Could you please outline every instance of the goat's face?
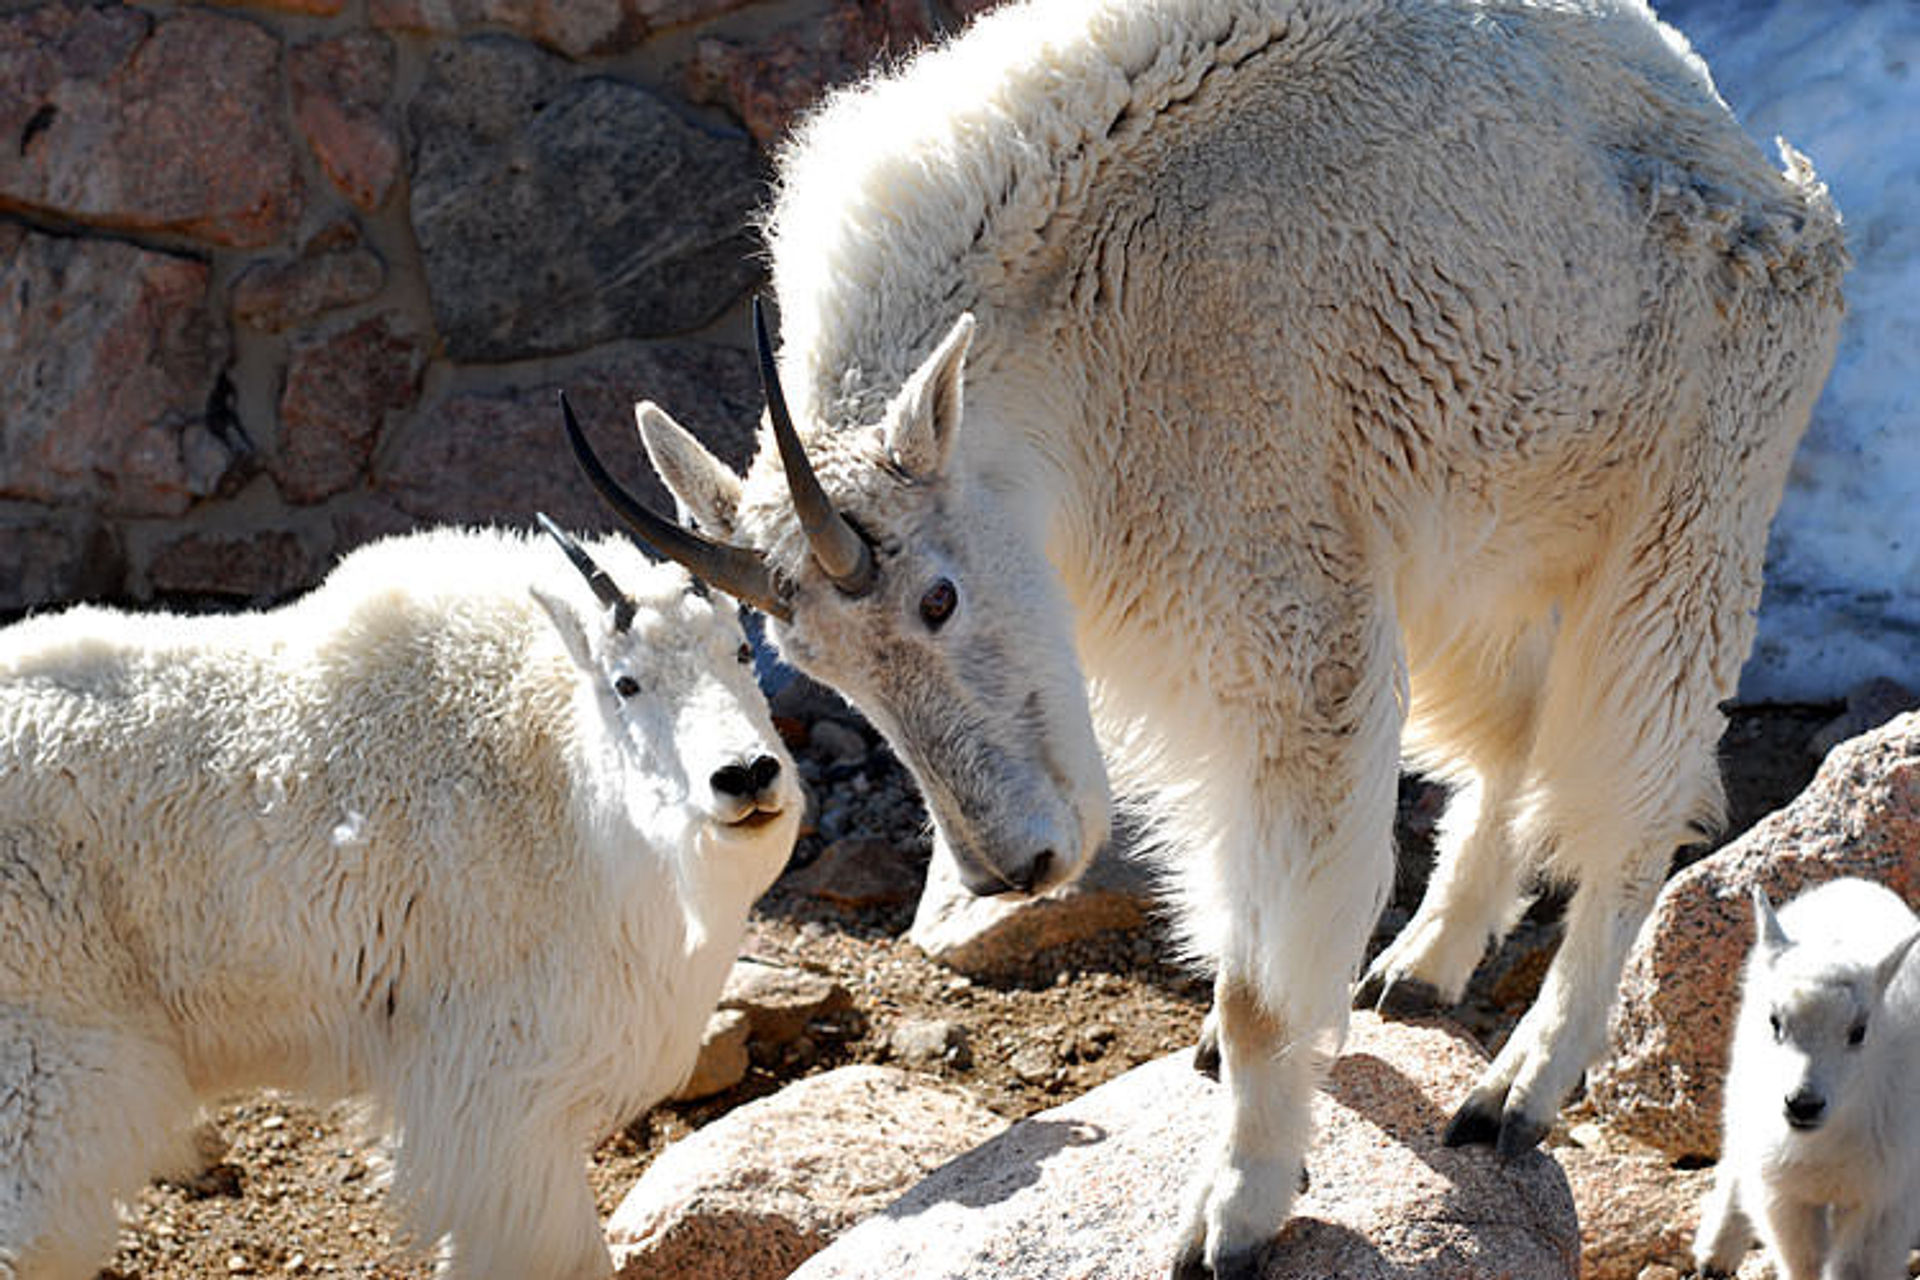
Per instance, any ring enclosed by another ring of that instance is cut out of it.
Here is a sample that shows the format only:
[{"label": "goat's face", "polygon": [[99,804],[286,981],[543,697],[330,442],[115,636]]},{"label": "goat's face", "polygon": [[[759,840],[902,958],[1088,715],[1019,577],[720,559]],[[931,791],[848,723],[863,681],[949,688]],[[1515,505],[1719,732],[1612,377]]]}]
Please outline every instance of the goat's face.
[{"label": "goat's face", "polygon": [[816,471],[783,419],[776,381],[769,382],[776,443],[763,448],[744,484],[653,405],[639,407],[640,426],[655,466],[703,531],[749,549],[767,566],[765,579],[727,588],[764,599],[781,652],[798,667],[840,691],[879,728],[912,771],[965,883],[978,894],[1041,892],[1077,876],[1109,833],[1109,795],[1073,644],[1070,612],[1040,536],[1000,487],[951,464],[961,405],[961,372],[973,321],[959,322],[870,428],[821,432]]},{"label": "goat's face", "polygon": [[1874,1034],[1875,1008],[1866,973],[1855,966],[1844,969],[1808,961],[1813,957],[1785,954],[1761,965],[1750,996],[1748,1043],[1758,1050],[1760,1091],[1754,1095],[1778,1107],[1777,1120],[1800,1132],[1819,1129],[1849,1091],[1848,1086],[1868,1040]]},{"label": "goat's face", "polygon": [[740,874],[770,880],[785,861],[797,833],[804,804],[794,766],[776,733],[753,671],[753,655],[730,599],[709,596],[678,566],[646,564],[632,548],[608,541],[580,551],[601,581],[592,586],[598,602],[584,599],[585,593],[536,591],[578,670],[577,704],[584,707],[605,761],[595,780],[619,794],[602,797],[658,846],[729,861]]},{"label": "goat's face", "polygon": [[1739,1033],[1754,1106],[1778,1106],[1778,1120],[1799,1133],[1819,1130],[1858,1090],[1855,1080],[1880,1028],[1883,997],[1915,939],[1908,937],[1875,963],[1865,963],[1821,942],[1796,942],[1785,933],[1762,893],[1754,892],[1759,937],[1748,967]]}]

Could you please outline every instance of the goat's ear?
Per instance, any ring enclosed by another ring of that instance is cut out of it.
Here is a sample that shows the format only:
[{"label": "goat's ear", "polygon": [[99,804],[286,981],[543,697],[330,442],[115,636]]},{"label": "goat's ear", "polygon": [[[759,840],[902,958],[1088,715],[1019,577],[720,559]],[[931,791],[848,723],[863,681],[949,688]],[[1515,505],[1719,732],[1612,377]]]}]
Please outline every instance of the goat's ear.
[{"label": "goat's ear", "polygon": [[1790,946],[1790,940],[1782,928],[1772,905],[1764,889],[1756,884],[1751,887],[1751,894],[1755,915],[1757,943],[1770,955],[1776,954]]},{"label": "goat's ear", "polygon": [[588,637],[587,622],[569,600],[531,585],[528,589],[531,596],[544,610],[553,624],[573,662],[584,671],[591,672],[595,670],[592,648]]},{"label": "goat's ear", "polygon": [[739,477],[658,406],[647,400],[635,405],[635,418],[644,447],[654,468],[676,500],[679,517],[683,523],[691,519],[707,536],[724,541],[735,537],[735,518],[740,499],[741,485]]},{"label": "goat's ear", "polygon": [[1876,967],[1876,975],[1877,992],[1883,996],[1902,967],[1916,942],[1920,940],[1920,930],[1916,930],[1896,944]]},{"label": "goat's ear", "polygon": [[894,464],[915,478],[929,479],[939,474],[949,456],[961,415],[965,362],[975,327],[973,314],[963,312],[934,351],[909,378],[896,399],[885,445]]}]

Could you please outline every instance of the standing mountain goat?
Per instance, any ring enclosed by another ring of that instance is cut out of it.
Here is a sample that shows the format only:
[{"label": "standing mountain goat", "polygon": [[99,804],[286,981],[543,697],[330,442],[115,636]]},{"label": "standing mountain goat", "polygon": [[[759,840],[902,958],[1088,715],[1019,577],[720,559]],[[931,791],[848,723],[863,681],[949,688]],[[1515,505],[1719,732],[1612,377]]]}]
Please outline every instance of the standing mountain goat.
[{"label": "standing mountain goat", "polygon": [[785,863],[802,810],[793,771],[772,729],[733,610],[705,597],[678,567],[650,565],[628,544],[564,545],[586,582],[548,545],[510,533],[449,531],[381,542],[354,554],[314,593],[277,611],[229,617],[134,616],[85,607],[0,631],[0,1278],[89,1276],[113,1240],[113,1201],[186,1157],[186,1130],[201,1099],[265,1083],[330,1095],[370,1093],[398,1126],[395,1202],[422,1244],[448,1237],[447,1271],[473,1277],[593,1277],[611,1270],[583,1165],[594,1139],[671,1091],[688,1073],[753,902]]},{"label": "standing mountain goat", "polygon": [[1895,893],[1869,881],[1842,878],[1804,894],[1775,915],[1762,890],[1754,889],[1757,939],[1747,967],[1726,1087],[1722,1155],[1694,1249],[1698,1266],[1708,1274],[1731,1275],[1757,1231],[1775,1255],[1785,1280],[1905,1280],[1910,1248],[1920,1237],[1920,975],[1906,960],[1920,933],[1920,922]]},{"label": "standing mountain goat", "polygon": [[1391,882],[1395,774],[1402,754],[1458,787],[1428,898],[1362,993],[1456,999],[1485,947],[1517,917],[1530,875],[1576,883],[1563,944],[1536,1003],[1456,1115],[1449,1138],[1519,1153],[1538,1141],[1598,1047],[1625,952],[1677,846],[1715,824],[1722,806],[1714,749],[1752,634],[1767,527],[1836,343],[1845,254],[1837,215],[1803,158],[1776,172],[1743,135],[1682,39],[1632,0],[1036,0],[988,14],[955,41],[831,100],[785,153],[769,234],[784,346],[763,352],[773,436],[742,481],[650,404],[637,410],[647,449],[699,536],[622,503],[644,538],[770,615],[781,651],[864,710],[914,772],[960,876],[979,893],[1042,892],[1075,876],[1109,835],[1109,773],[1157,819],[1194,951],[1217,966],[1216,1004],[1230,1109],[1218,1158],[1199,1184],[1176,1273],[1242,1276],[1288,1214],[1308,1137],[1309,1097],[1340,1034],[1369,930]]}]

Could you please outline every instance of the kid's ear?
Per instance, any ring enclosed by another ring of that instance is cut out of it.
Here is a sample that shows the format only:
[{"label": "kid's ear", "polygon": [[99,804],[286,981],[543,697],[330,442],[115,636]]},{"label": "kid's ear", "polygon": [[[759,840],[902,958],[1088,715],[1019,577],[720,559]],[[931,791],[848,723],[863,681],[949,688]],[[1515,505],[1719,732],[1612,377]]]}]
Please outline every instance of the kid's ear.
[{"label": "kid's ear", "polygon": [[952,443],[961,415],[964,364],[976,323],[972,313],[963,313],[923,364],[908,378],[895,402],[886,444],[893,462],[915,478],[928,479],[940,474],[951,451]]},{"label": "kid's ear", "polygon": [[572,603],[563,597],[552,594],[537,586],[529,585],[529,593],[548,615],[573,662],[582,670],[591,672],[595,669],[586,623]]},{"label": "kid's ear", "polygon": [[680,520],[692,519],[707,536],[723,540],[735,537],[735,519],[740,498],[741,483],[739,477],[658,406],[647,400],[635,405],[635,415],[642,442],[653,466],[678,503]]},{"label": "kid's ear", "polygon": [[1774,954],[1787,948],[1791,942],[1781,926],[1766,892],[1758,884],[1751,886],[1751,895],[1754,907],[1758,944],[1770,954]]},{"label": "kid's ear", "polygon": [[1916,942],[1920,940],[1920,930],[1916,930],[1898,943],[1892,949],[1879,963],[1876,969],[1877,993],[1883,996],[1901,969]]}]

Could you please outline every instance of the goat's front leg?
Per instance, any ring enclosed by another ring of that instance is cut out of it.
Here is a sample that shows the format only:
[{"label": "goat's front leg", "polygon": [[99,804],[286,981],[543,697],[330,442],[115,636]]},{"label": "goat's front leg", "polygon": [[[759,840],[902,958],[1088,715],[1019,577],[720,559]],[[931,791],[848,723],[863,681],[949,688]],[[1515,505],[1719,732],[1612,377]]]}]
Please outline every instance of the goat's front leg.
[{"label": "goat's front leg", "polygon": [[1223,972],[1216,984],[1214,1015],[1221,1063],[1229,1094],[1229,1116],[1215,1171],[1196,1186],[1181,1247],[1173,1268],[1174,1280],[1254,1280],[1258,1252],[1285,1220],[1303,1179],[1304,1155],[1309,1137],[1312,1093],[1324,1072],[1326,1054],[1308,1029],[1295,1029],[1267,1006],[1245,977]]},{"label": "goat's front leg", "polygon": [[1823,1264],[1830,1247],[1829,1214],[1825,1205],[1778,1197],[1764,1192],[1766,1200],[1760,1210],[1762,1234],[1774,1255],[1774,1262],[1782,1280],[1820,1280]]},{"label": "goat's front leg", "polygon": [[1831,1209],[1831,1245],[1820,1280],[1880,1280],[1884,1277],[1904,1277],[1914,1239],[1912,1216],[1903,1197],[1897,1197],[1893,1204],[1872,1208]]},{"label": "goat's front leg", "polygon": [[1695,1267],[1704,1277],[1730,1277],[1738,1270],[1741,1260],[1754,1238],[1753,1228],[1742,1206],[1740,1180],[1730,1166],[1733,1156],[1723,1151],[1722,1164],[1716,1171],[1712,1188],[1703,1201],[1700,1221],[1693,1247]]}]

